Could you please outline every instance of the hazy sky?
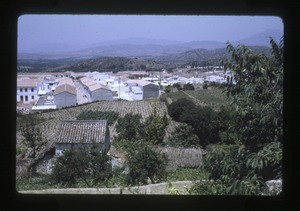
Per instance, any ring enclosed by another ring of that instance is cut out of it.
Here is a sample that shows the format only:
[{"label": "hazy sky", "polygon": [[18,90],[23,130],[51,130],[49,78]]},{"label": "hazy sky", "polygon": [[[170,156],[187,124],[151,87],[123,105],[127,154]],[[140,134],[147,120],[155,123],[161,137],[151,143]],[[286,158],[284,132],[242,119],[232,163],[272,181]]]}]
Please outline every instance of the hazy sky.
[{"label": "hazy sky", "polygon": [[261,32],[267,29],[277,29],[283,31],[283,22],[279,17],[269,16],[180,16],[128,15],[24,15],[19,17],[18,24],[18,46],[19,50],[25,50],[33,48],[40,44],[59,43],[70,45],[84,46],[89,44],[98,43],[110,40],[114,40],[138,37],[184,41],[203,40],[222,41],[222,42],[239,40]]}]

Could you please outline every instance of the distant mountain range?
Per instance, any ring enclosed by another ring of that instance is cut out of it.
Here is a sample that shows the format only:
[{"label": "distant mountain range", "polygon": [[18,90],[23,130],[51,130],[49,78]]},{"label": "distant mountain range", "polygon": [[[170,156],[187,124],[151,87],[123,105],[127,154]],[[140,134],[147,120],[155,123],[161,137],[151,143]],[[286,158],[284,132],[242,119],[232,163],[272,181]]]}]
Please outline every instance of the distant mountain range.
[{"label": "distant mountain range", "polygon": [[[85,46],[72,46],[58,43],[39,45],[33,48],[28,52],[18,52],[18,59],[30,59],[34,60],[43,59],[61,59],[65,58],[80,59],[86,59],[96,57],[135,57],[148,59],[151,58],[156,58],[162,56],[167,56],[190,51],[196,49],[202,49],[211,50],[225,48],[226,46],[225,42],[211,41],[195,41],[187,42],[168,40],[142,38],[128,38],[130,39],[117,40],[93,44]],[[269,29],[263,32],[253,35],[247,38],[231,42],[234,44],[242,43],[243,44],[253,46],[269,46],[269,37],[273,37],[278,42],[282,36],[281,30]]]},{"label": "distant mountain range", "polygon": [[[27,70],[32,72],[53,71],[64,71],[85,72],[89,71],[110,72],[114,72],[132,70],[132,71],[141,70],[149,71],[150,70],[158,70],[179,67],[183,67],[187,65],[196,66],[203,66],[220,65],[221,59],[230,59],[232,55],[224,48],[210,50],[204,49],[196,49],[180,53],[163,56],[154,57],[150,59],[121,57],[97,57],[90,59],[75,60],[73,59],[27,60],[19,60],[18,64],[19,66],[19,71]],[[262,52],[266,55],[270,55],[270,48],[265,46],[250,46],[249,48],[255,51]]]},{"label": "distant mountain range", "polygon": [[[191,64],[200,66],[211,65],[219,65],[222,58],[223,59],[230,59],[231,57],[226,48],[220,48],[211,50],[203,49],[196,49],[180,53],[163,56],[161,56],[153,58],[153,60],[159,63],[160,63],[168,65],[184,65]],[[264,53],[265,55],[269,56],[270,54],[270,47],[264,46],[248,46],[251,50]]]}]

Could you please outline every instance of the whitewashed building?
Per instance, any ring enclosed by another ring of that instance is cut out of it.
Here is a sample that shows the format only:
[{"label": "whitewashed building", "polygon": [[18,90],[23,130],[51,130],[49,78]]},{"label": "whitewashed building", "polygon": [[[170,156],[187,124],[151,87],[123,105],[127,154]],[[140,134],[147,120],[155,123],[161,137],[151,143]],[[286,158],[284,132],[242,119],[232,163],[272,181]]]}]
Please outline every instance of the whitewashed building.
[{"label": "whitewashed building", "polygon": [[100,84],[88,77],[84,77],[80,79],[80,81],[89,96],[90,100],[92,101],[109,100],[107,101],[113,100],[113,94],[112,90],[108,87]]},{"label": "whitewashed building", "polygon": [[64,78],[62,79],[61,79],[57,87],[55,88],[54,93],[54,103],[58,109],[59,108],[71,106],[75,106],[77,103],[77,91],[75,86],[71,78]]},{"label": "whitewashed building", "polygon": [[[140,95],[141,93],[140,91],[142,91],[142,100],[143,99],[158,98],[159,96],[159,86],[153,83],[147,81],[141,80],[129,80],[125,82],[126,85],[130,87],[130,92],[131,92],[137,95]],[[139,88],[136,88],[137,87]]]},{"label": "whitewashed building", "polygon": [[39,97],[38,92],[39,92],[39,88],[41,85],[42,81],[41,79],[33,78],[35,79],[29,78],[19,78],[21,79],[17,80],[17,102],[25,103],[26,104],[33,103],[33,104],[38,101]]}]

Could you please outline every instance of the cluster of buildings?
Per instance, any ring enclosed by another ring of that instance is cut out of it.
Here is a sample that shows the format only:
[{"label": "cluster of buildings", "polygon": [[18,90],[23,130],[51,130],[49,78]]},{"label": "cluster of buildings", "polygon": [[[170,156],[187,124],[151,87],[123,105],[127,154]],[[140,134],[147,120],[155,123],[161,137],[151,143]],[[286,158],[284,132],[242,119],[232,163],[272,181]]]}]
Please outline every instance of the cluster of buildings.
[{"label": "cluster of buildings", "polygon": [[33,110],[55,109],[72,106],[89,102],[100,101],[110,101],[118,99],[131,100],[142,100],[152,98],[158,98],[160,94],[160,90],[159,85],[153,82],[140,79],[130,79],[131,75],[130,73],[123,73],[117,75],[109,73],[90,72],[86,73],[77,73],[70,72],[66,73],[36,73],[18,74],[17,81],[17,101],[18,109],[29,108]]},{"label": "cluster of buildings", "polygon": [[96,71],[92,72],[76,73],[69,71],[65,72],[37,73],[28,73],[18,74],[17,81],[17,101],[18,109],[28,108],[34,110],[55,109],[72,106],[89,102],[100,101],[110,101],[118,99],[128,100],[128,101],[149,99],[154,98],[159,98],[164,86],[167,86],[176,83],[187,84],[185,83],[197,84],[201,84],[205,81],[215,81],[221,83],[226,82],[226,77],[231,73],[220,70],[215,70],[200,74],[196,73],[190,74],[185,74],[179,70],[177,73],[158,72],[157,74],[143,71],[131,71],[119,72],[115,74],[109,73],[101,73]]}]

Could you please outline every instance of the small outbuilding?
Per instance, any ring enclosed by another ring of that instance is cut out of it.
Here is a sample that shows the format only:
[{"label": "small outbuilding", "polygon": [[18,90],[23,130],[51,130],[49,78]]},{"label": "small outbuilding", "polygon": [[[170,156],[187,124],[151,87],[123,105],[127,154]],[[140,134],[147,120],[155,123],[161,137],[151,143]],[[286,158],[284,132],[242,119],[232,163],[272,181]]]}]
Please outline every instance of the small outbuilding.
[{"label": "small outbuilding", "polygon": [[103,153],[107,153],[110,148],[110,134],[107,122],[106,120],[77,120],[75,121],[62,121],[60,125],[57,140],[54,144],[55,148],[55,155],[58,156],[62,154],[64,150],[69,149],[75,148],[79,148],[85,146],[89,147],[94,143],[98,144]]}]

